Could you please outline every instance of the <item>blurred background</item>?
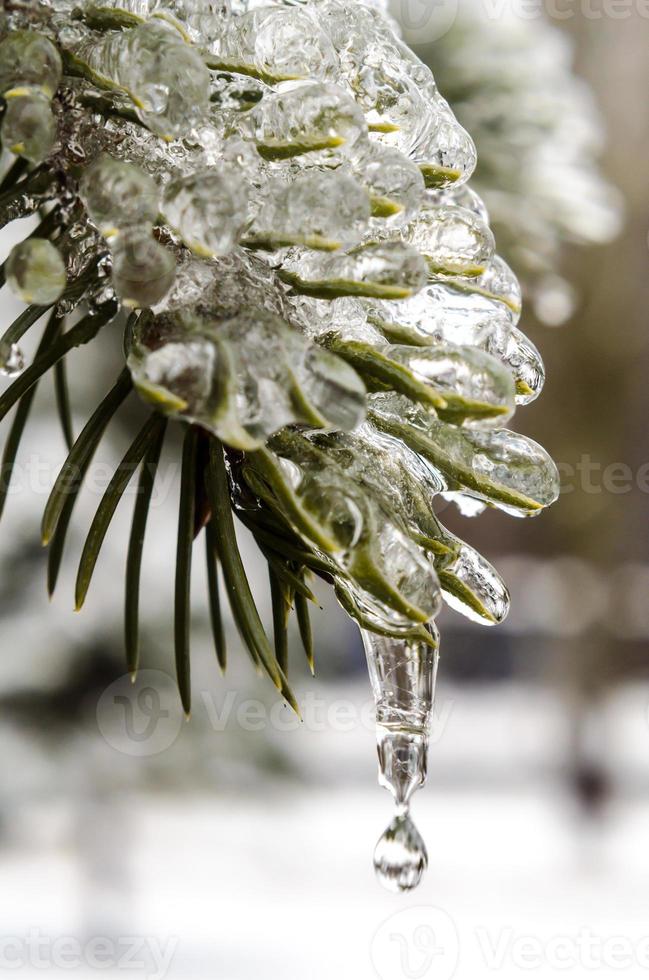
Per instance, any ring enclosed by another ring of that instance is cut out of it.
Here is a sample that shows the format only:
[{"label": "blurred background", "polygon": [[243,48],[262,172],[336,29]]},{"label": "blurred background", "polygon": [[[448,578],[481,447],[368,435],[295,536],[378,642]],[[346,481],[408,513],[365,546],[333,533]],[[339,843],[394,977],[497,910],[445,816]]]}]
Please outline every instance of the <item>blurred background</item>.
[{"label": "blurred background", "polygon": [[[649,854],[645,844],[649,815],[649,438],[648,219],[647,208],[649,8],[637,0],[564,0],[543,6],[480,0],[396,0],[390,9],[476,142],[480,161],[474,184],[488,205],[499,246],[526,288],[523,327],[544,355],[548,378],[543,396],[517,419],[517,427],[546,446],[562,468],[563,496],[539,519],[521,522],[494,511],[468,523],[447,504],[441,519],[493,562],[511,586],[513,612],[497,631],[478,627],[447,611],[440,619],[442,654],[427,787],[416,796],[413,814],[428,845],[430,868],[418,891],[403,897],[381,891],[372,871],[372,847],[392,815],[388,794],[378,788],[369,686],[358,633],[323,587],[314,619],[317,674],[311,679],[297,641],[291,651],[291,671],[305,719],[300,725],[252,668],[228,619],[229,668],[221,678],[210,638],[201,550],[197,546],[194,573],[194,713],[186,723],[174,692],[171,630],[177,489],[171,455],[153,508],[144,555],[142,672],[134,686],[124,676],[121,629],[124,554],[131,507],[123,503],[107,539],[83,615],[71,613],[74,563],[94,509],[132,425],[114,426],[98,456],[89,491],[78,511],[57,595],[48,603],[38,529],[44,498],[65,453],[47,384],[41,386],[0,530],[0,725],[4,750],[0,794],[0,966],[25,976],[50,971],[239,980],[303,977],[462,978],[612,974],[643,977],[649,968]],[[72,373],[76,427],[106,385],[119,354],[107,343],[100,365],[79,353]],[[250,576],[263,594],[265,573],[242,534]]]}]

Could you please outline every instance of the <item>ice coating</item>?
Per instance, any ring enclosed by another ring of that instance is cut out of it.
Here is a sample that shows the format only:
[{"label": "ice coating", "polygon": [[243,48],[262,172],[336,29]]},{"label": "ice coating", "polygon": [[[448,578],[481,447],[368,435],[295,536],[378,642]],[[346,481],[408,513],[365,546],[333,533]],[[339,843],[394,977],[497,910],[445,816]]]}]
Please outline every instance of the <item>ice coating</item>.
[{"label": "ice coating", "polygon": [[57,122],[50,104],[62,77],[62,62],[58,49],[47,36],[35,31],[20,30],[11,33],[0,42],[0,93],[4,98],[6,105],[0,132],[3,147],[34,164],[39,164],[47,158],[55,143],[57,132]]},{"label": "ice coating", "polygon": [[[533,514],[554,499],[556,481],[549,462],[502,426],[543,388],[544,371],[540,356],[518,325],[522,300],[515,275],[495,253],[487,210],[467,181],[476,163],[471,140],[455,120],[427,67],[401,42],[377,5],[317,0],[296,4],[171,0],[111,0],[85,4],[73,19],[66,0],[54,0],[52,21],[43,26],[37,14],[11,14],[4,85],[25,85],[30,110],[50,103],[60,83],[75,111],[64,115],[59,150],[46,150],[46,138],[32,155],[56,151],[58,165],[72,164],[81,202],[98,236],[64,237],[68,268],[86,268],[90,252],[75,260],[75,249],[105,240],[111,286],[125,307],[154,310],[153,326],[139,330],[129,360],[139,393],[161,411],[205,425],[234,447],[250,451],[291,423],[326,433],[316,447],[321,462],[292,458],[306,481],[300,490],[318,521],[346,479],[352,481],[362,528],[355,545],[336,555],[336,587],[345,607],[400,636],[414,616],[438,609],[439,594],[467,614],[488,623],[501,619],[507,602],[490,565],[443,529],[434,517],[435,497],[443,493],[464,508],[489,504]],[[33,211],[51,191],[37,187],[6,203],[7,218]],[[39,66],[39,80],[23,55],[28,49]],[[352,433],[365,414],[366,388],[369,393],[369,421]],[[320,470],[339,466],[339,475],[326,480]],[[86,163],[68,155],[81,146]]]},{"label": "ice coating", "polygon": [[492,233],[483,220],[469,210],[454,206],[424,207],[404,232],[404,239],[416,248],[426,257],[431,275],[447,275],[477,277],[484,273],[493,255],[495,245]]},{"label": "ice coating", "polygon": [[121,92],[130,99],[142,121],[156,134],[167,139],[184,135],[207,114],[210,76],[207,68],[194,47],[185,42],[179,34],[162,20],[154,19],[147,23],[125,30],[82,41],[71,49],[68,56],[72,66],[100,86]]},{"label": "ice coating", "polygon": [[[250,528],[264,554],[293,577],[314,570],[331,584],[343,608],[362,626],[376,708],[380,779],[393,795],[397,813],[375,848],[375,869],[385,886],[401,892],[416,887],[427,864],[426,848],[409,814],[411,794],[423,783],[437,659],[436,617],[443,601],[470,619],[493,626],[506,616],[510,597],[497,571],[476,550],[446,529],[435,516],[440,497],[453,500],[465,514],[493,505],[517,516],[534,516],[557,497],[559,474],[539,445],[505,428],[516,408],[539,395],[545,375],[539,352],[520,330],[521,296],[514,272],[497,256],[484,202],[467,183],[476,164],[474,145],[440,94],[431,73],[397,37],[379,2],[211,0],[51,0],[50,5],[11,5],[0,81],[6,101],[2,135],[4,148],[34,165],[0,201],[2,223],[40,211],[47,231],[19,246],[49,260],[47,276],[11,259],[5,268],[8,284],[28,302],[57,305],[57,315],[104,303],[130,312],[124,347],[135,390],[154,411],[202,429],[202,439],[225,447],[230,504]],[[0,339],[0,370],[9,375],[22,371],[20,317]],[[88,292],[64,289],[65,271]]]},{"label": "ice coating", "polygon": [[153,224],[159,212],[159,190],[154,180],[140,168],[131,163],[116,159],[102,152],[85,171],[79,185],[79,193],[90,217],[104,237],[109,238],[132,227]]},{"label": "ice coating", "polygon": [[0,130],[0,134],[3,146],[16,155],[24,158],[34,164],[39,164],[47,158],[55,142],[57,128],[56,121],[49,100],[39,92],[12,97],[8,99]]},{"label": "ice coating", "polygon": [[318,297],[361,296],[396,299],[409,297],[423,287],[426,277],[425,260],[417,250],[402,242],[383,242],[369,244],[329,256],[310,251],[294,251],[287,255],[282,263],[281,277],[300,292]]},{"label": "ice coating", "polygon": [[128,359],[136,385],[145,398],[213,431],[231,445],[249,450],[261,445],[273,433],[286,425],[299,422],[351,429],[363,418],[365,395],[363,383],[350,366],[331,353],[311,345],[301,334],[276,315],[257,307],[242,308],[236,316],[225,319],[195,312],[160,314],[138,333]]},{"label": "ice coating", "polygon": [[8,100],[19,94],[26,94],[26,89],[41,93],[48,99],[52,98],[61,80],[62,70],[61,56],[56,46],[44,34],[34,31],[23,30],[12,32],[0,42],[0,93]]},{"label": "ice coating", "polygon": [[[425,188],[422,172],[415,162],[410,160],[397,150],[372,140],[354,162],[354,172],[367,188],[371,196],[372,212],[376,219],[391,219],[391,225],[403,225],[415,216],[423,200]],[[377,229],[382,228],[381,220],[376,222]]]},{"label": "ice coating", "polygon": [[178,233],[187,247],[199,256],[214,257],[227,254],[234,248],[247,221],[248,194],[245,186],[230,168],[203,170],[171,181],[165,188],[162,204],[162,211],[171,228]]},{"label": "ice coating", "polygon": [[270,92],[240,120],[241,132],[254,140],[261,155],[269,161],[279,161],[299,157],[307,157],[309,162],[334,161],[359,155],[369,138],[364,114],[353,98],[340,88],[332,84],[315,82],[285,83]]},{"label": "ice coating", "polygon": [[150,233],[144,233],[137,231],[124,236],[117,236],[112,251],[112,283],[116,294],[126,306],[134,308],[144,308],[153,306],[167,294],[174,280],[176,267],[173,254],[152,237]]},{"label": "ice coating", "polygon": [[560,483],[557,467],[544,449],[530,438],[503,428],[481,428],[452,425],[437,419],[402,396],[380,394],[371,396],[368,418],[383,431],[404,441],[427,460],[439,473],[445,484],[445,495],[451,500],[456,493],[467,494],[517,516],[533,516],[555,501],[559,495]]},{"label": "ice coating", "polygon": [[214,58],[213,63],[272,82],[310,78],[325,78],[333,74],[336,63],[336,54],[331,40],[308,8],[290,8],[267,6],[243,13],[211,48]]},{"label": "ice coating", "polygon": [[314,170],[305,174],[300,174],[287,183],[279,179],[269,182],[263,203],[252,224],[246,237],[246,242],[259,247],[277,248],[289,245],[300,245],[317,250],[332,251],[357,243],[364,234],[371,212],[370,196],[366,188],[350,174],[324,170]]}]

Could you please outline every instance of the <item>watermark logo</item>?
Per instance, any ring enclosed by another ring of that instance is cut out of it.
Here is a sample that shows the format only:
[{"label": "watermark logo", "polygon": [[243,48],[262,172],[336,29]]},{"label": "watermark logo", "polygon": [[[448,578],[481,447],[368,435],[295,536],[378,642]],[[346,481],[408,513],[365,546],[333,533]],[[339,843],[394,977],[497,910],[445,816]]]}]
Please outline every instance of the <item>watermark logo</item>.
[{"label": "watermark logo", "polygon": [[[329,731],[343,734],[361,730],[373,733],[375,729],[375,702],[371,697],[359,702],[352,699],[332,699],[309,690],[298,696],[301,718],[282,700],[274,699],[270,702],[252,698],[242,698],[238,690],[221,691],[217,697],[210,690],[194,691],[195,714],[200,715],[201,722],[215,732],[222,732],[229,728],[236,728],[249,733],[260,733],[270,730],[283,733],[302,730],[317,732]],[[132,684],[128,675],[120,677],[101,693],[97,706],[97,722],[100,732],[111,747],[127,755],[148,756],[162,752],[174,743],[182,726],[183,716],[174,680],[163,671],[143,670],[138,673],[136,683]],[[453,698],[438,698],[430,719],[429,744],[435,744],[443,738],[451,719],[455,703]]]},{"label": "watermark logo", "polygon": [[133,684],[129,674],[121,676],[103,692],[97,703],[96,717],[100,732],[110,746],[127,755],[141,757],[155,755],[169,748],[177,738],[183,722],[183,715],[174,680],[162,671],[146,669],[139,672]]},{"label": "watermark logo", "polygon": [[458,8],[458,0],[390,0],[389,12],[399,24],[403,38],[408,44],[423,45],[434,42],[444,36],[452,27],[457,16]]},{"label": "watermark logo", "polygon": [[0,971],[49,970],[83,972],[94,971],[135,971],[148,980],[163,980],[167,974],[178,946],[178,937],[170,937],[164,942],[153,936],[122,936],[118,937],[94,936],[83,941],[72,935],[50,936],[33,927],[25,935],[0,935]]},{"label": "watermark logo", "polygon": [[379,980],[451,980],[457,969],[459,953],[459,939],[454,921],[446,911],[433,906],[419,906],[401,910],[384,921],[374,935],[370,952],[372,964]]}]

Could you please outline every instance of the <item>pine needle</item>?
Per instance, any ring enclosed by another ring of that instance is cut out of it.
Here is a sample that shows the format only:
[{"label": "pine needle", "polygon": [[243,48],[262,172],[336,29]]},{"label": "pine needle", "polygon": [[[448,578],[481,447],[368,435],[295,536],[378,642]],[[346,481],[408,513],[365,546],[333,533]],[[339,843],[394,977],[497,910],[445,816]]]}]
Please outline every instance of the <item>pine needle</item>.
[{"label": "pine needle", "polygon": [[72,513],[87,467],[92,457],[89,457],[87,462],[79,476],[79,480],[75,487],[71,489],[65,500],[56,528],[51,538],[48,550],[47,587],[49,598],[53,596],[56,586],[64,549],[67,532]]},{"label": "pine needle", "polygon": [[152,442],[142,463],[128,547],[125,583],[125,644],[127,668],[134,678],[139,665],[139,602],[140,580],[143,547],[152,493],[166,430],[166,420],[161,416],[162,422],[156,439]]},{"label": "pine needle", "polygon": [[218,570],[216,536],[211,521],[206,524],[205,531],[206,558],[210,615],[212,630],[217,658],[221,671],[225,673],[227,661],[227,654],[224,629],[221,615],[218,580]]},{"label": "pine needle", "polygon": [[192,552],[194,533],[198,431],[196,427],[190,426],[186,431],[183,447],[176,561],[174,633],[177,682],[184,711],[189,717],[191,706],[190,659],[190,595]]},{"label": "pine needle", "polygon": [[10,166],[0,182],[0,193],[4,192],[16,184],[27,170],[29,163],[24,157],[17,157]]},{"label": "pine needle", "polygon": [[132,389],[131,373],[125,368],[121,373],[115,384],[96,409],[76,440],[59,474],[46,504],[41,527],[43,545],[48,544],[60,519],[66,499],[77,489],[93,454],[110,420]]},{"label": "pine needle", "polygon": [[95,314],[86,316],[67,332],[61,336],[18,377],[0,397],[0,420],[2,420],[13,406],[50,368],[75,347],[85,344],[92,340],[103,326],[114,317],[117,308],[111,303],[110,308]]},{"label": "pine needle", "polygon": [[315,602],[316,598],[313,593],[300,577],[298,577],[288,566],[285,560],[280,556],[274,553],[269,549],[259,546],[267,561],[279,579],[292,595],[299,593],[306,599]]},{"label": "pine needle", "polygon": [[77,611],[83,606],[101,547],[112,518],[126,488],[143,457],[153,443],[159,436],[163,421],[157,413],[153,413],[145,423],[127,451],[110,481],[94,516],[81,556],[75,590],[75,607]]},{"label": "pine needle", "polygon": [[222,444],[215,437],[210,443],[210,464],[208,468],[208,490],[212,506],[213,524],[227,592],[234,618],[244,641],[251,653],[259,659],[273,682],[299,716],[299,712],[295,698],[273,654],[253,598],[237,544],[232,515],[227,475]]},{"label": "pine needle", "polygon": [[312,675],[315,675],[315,669],[313,639],[307,600],[300,593],[296,593],[295,598],[295,610],[301,639],[306,655],[308,665]]},{"label": "pine needle", "polygon": [[0,337],[0,343],[3,347],[10,346],[17,343],[22,338],[29,328],[41,318],[53,304],[47,305],[30,305],[17,317]]},{"label": "pine needle", "polygon": [[288,635],[287,631],[288,615],[291,605],[288,595],[288,590],[275,571],[273,565],[269,563],[268,568],[270,587],[272,609],[275,655],[280,668],[287,675],[288,665]]},{"label": "pine needle", "polygon": [[72,421],[68,386],[67,383],[65,360],[59,360],[54,367],[54,377],[55,393],[57,409],[66,446],[69,451],[74,443],[74,437]]},{"label": "pine needle", "polygon": [[[5,445],[1,467],[0,494],[0,518],[5,506],[11,478],[25,425],[29,415],[36,390],[36,384],[20,399]],[[36,352],[36,357],[43,353],[57,335],[61,325],[53,312],[45,328],[43,335]]]}]

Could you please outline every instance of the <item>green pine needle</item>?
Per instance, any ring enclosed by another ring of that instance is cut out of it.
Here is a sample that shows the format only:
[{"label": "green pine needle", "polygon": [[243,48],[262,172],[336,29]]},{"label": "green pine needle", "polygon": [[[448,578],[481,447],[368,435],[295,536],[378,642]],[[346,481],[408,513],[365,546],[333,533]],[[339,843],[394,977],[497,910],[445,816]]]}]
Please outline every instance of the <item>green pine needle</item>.
[{"label": "green pine needle", "polygon": [[225,673],[227,661],[227,653],[224,628],[221,615],[218,580],[218,568],[216,538],[215,530],[210,520],[205,528],[206,563],[207,569],[209,606],[211,624],[217,658],[221,671]]},{"label": "green pine needle", "polygon": [[176,560],[174,623],[176,673],[181,700],[186,716],[189,717],[191,708],[190,658],[190,594],[192,551],[194,535],[196,488],[196,467],[199,429],[191,425],[186,432],[183,446]]},{"label": "green pine needle", "polygon": [[[36,390],[36,384],[24,394],[20,400],[6,441],[2,459],[0,487],[0,518],[5,506],[12,474],[25,425],[29,415]],[[48,348],[58,334],[60,324],[56,317],[55,313],[52,313],[47,323],[41,340],[36,352],[36,359]]]},{"label": "green pine needle", "polygon": [[272,611],[275,655],[281,670],[286,674],[288,670],[288,636],[287,629],[289,612],[291,608],[291,601],[288,587],[275,571],[273,565],[269,563],[268,568],[270,587]]},{"label": "green pine needle", "polygon": [[11,165],[0,182],[0,193],[3,193],[14,186],[22,177],[28,169],[28,162],[26,158],[21,157],[17,157]]},{"label": "green pine needle", "polygon": [[70,490],[66,497],[55,529],[50,540],[48,550],[47,582],[48,597],[52,598],[57,584],[65,543],[68,528],[76,501],[91,458],[90,456],[79,474],[79,480]]},{"label": "green pine needle", "polygon": [[76,440],[59,474],[46,504],[41,527],[42,541],[45,546],[50,542],[63,511],[66,500],[78,488],[89,463],[108,424],[133,387],[130,373],[126,367],[121,373],[115,384],[96,409]]},{"label": "green pine needle", "polygon": [[62,335],[19,376],[0,397],[0,420],[2,420],[17,401],[50,369],[73,348],[90,342],[104,325],[116,315],[116,304],[110,303],[107,308],[97,313],[87,315],[66,333]]},{"label": "green pine needle", "polygon": [[245,643],[254,659],[259,660],[273,682],[299,716],[299,712],[295,698],[276,660],[265,632],[254,601],[237,544],[232,515],[227,473],[222,444],[214,437],[210,444],[210,455],[208,471],[208,493],[210,498],[217,545],[229,600],[235,621]]},{"label": "green pine needle", "polygon": [[104,494],[91,524],[81,556],[75,590],[75,607],[77,611],[83,606],[101,547],[112,518],[126,488],[144,455],[158,437],[164,424],[158,413],[153,413],[142,427],[117,468]]},{"label": "green pine needle", "polygon": [[57,409],[65,442],[68,451],[70,451],[74,442],[74,436],[66,369],[65,360],[59,360],[54,367],[54,379],[55,393]]},{"label": "green pine needle", "polygon": [[0,344],[4,346],[10,346],[18,342],[32,325],[36,323],[47,311],[53,304],[47,305],[30,305],[15,319],[0,338]]},{"label": "green pine needle", "polygon": [[134,679],[139,665],[139,604],[140,578],[143,547],[152,493],[166,430],[166,420],[161,416],[162,421],[157,436],[150,445],[142,463],[127,553],[125,584],[125,612],[124,617],[126,658],[128,671]]},{"label": "green pine needle", "polygon": [[308,602],[302,594],[296,592],[295,599],[295,611],[298,623],[299,632],[306,656],[308,665],[312,675],[315,675],[315,668],[313,638],[308,607]]}]

